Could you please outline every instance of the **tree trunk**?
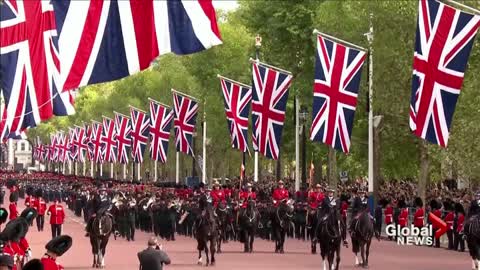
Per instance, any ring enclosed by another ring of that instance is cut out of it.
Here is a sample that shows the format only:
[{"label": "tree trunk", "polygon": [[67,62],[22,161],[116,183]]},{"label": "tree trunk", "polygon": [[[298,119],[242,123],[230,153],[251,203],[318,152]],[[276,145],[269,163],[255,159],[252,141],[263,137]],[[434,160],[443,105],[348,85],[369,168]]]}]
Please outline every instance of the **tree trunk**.
[{"label": "tree trunk", "polygon": [[314,177],[314,184],[320,183],[322,181],[323,175],[323,161],[321,157],[317,159],[319,160],[318,161],[316,165],[313,166],[315,166]]},{"label": "tree trunk", "polygon": [[426,189],[428,181],[429,173],[429,161],[427,145],[425,141],[421,140],[419,147],[420,147],[420,163],[419,180],[418,191],[418,195],[422,200],[425,204],[426,193]]},{"label": "tree trunk", "polygon": [[337,186],[338,180],[336,164],[336,151],[330,145],[328,148],[328,168],[327,166],[328,174],[328,182],[331,188],[336,188]]}]

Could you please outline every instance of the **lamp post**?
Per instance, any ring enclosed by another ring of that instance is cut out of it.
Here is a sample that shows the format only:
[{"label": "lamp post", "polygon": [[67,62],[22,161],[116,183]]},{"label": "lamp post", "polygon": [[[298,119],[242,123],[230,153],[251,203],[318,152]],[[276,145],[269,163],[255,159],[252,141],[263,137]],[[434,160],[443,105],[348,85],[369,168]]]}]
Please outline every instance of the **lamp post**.
[{"label": "lamp post", "polygon": [[299,114],[299,118],[300,122],[302,125],[301,129],[302,137],[302,174],[301,178],[302,180],[302,184],[306,184],[306,131],[306,123],[308,115],[308,110],[306,106],[302,105],[301,105]]},{"label": "lamp post", "polygon": [[[196,170],[196,166],[195,162],[196,162],[195,158],[195,154],[193,154],[192,157],[192,178],[197,176]],[[193,153],[195,153],[195,139],[197,135],[197,132],[193,132],[192,137],[192,145]]]}]

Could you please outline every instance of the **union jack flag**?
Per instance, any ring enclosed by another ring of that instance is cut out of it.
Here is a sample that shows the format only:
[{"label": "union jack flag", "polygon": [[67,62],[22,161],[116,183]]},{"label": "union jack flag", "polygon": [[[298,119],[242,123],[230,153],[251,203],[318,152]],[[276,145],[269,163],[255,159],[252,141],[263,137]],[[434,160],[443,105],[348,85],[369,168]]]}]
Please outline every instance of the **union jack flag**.
[{"label": "union jack flag", "polygon": [[413,67],[412,92],[410,106],[410,128],[416,136],[443,147],[447,146],[450,128],[456,103],[460,92],[469,55],[477,32],[480,25],[480,17],[466,13],[434,0],[420,0]]},{"label": "union jack flag", "polygon": [[131,132],[131,123],[129,118],[118,113],[115,113],[115,122],[117,137],[117,159],[120,163],[124,164],[128,163],[129,150],[132,143],[131,136],[130,138]]},{"label": "union jack flag", "polygon": [[198,103],[195,101],[181,94],[176,92],[172,92],[173,95],[174,111],[175,116],[174,121],[175,136],[176,148],[177,152],[185,153],[193,156],[194,154],[192,146],[193,134],[195,130],[197,111],[198,113]]},{"label": "union jack flag", "polygon": [[132,129],[131,133],[132,143],[132,155],[134,163],[143,163],[143,156],[148,140],[148,134],[150,123],[150,119],[146,113],[135,108],[131,107],[130,114],[131,112],[131,121]]},{"label": "union jack flag", "polygon": [[78,156],[77,143],[76,145],[77,135],[76,131],[77,132],[76,128],[70,128],[69,126],[69,160],[76,161]]},{"label": "union jack flag", "polygon": [[314,94],[312,117],[313,121],[310,131],[310,139],[313,141],[319,141],[331,146],[348,154],[351,142],[350,140],[357,101],[357,97],[361,79],[361,73],[363,64],[366,58],[366,52],[334,42],[318,34],[317,39],[317,47],[315,71]]},{"label": "union jack flag", "polygon": [[248,152],[248,142],[247,138],[248,134],[248,118],[252,93],[251,88],[232,81],[226,78],[221,78],[220,80],[223,94],[228,127],[230,134],[232,148],[236,148],[243,152]]},{"label": "union jack flag", "polygon": [[54,133],[56,134],[50,134],[51,144],[50,142],[49,153],[49,160],[53,162],[57,162],[58,160],[58,147],[57,145],[59,140],[58,139],[58,133]]},{"label": "union jack flag", "polygon": [[165,163],[167,162],[168,145],[170,136],[170,132],[174,115],[173,110],[153,100],[150,100],[150,116],[151,120],[150,131],[150,155],[151,159]]},{"label": "union jack flag", "polygon": [[91,130],[90,141],[90,145],[91,153],[90,151],[91,159],[91,160],[97,163],[101,163],[103,162],[102,157],[102,144],[101,140],[102,132],[102,123],[95,121],[92,120]]},{"label": "union jack flag", "polygon": [[285,117],[285,113],[288,97],[288,92],[292,79],[291,75],[266,66],[257,61],[253,63],[252,69],[253,73],[252,95],[253,99],[252,104],[252,116],[253,128],[252,141],[254,150],[259,152],[268,158],[273,159],[278,159],[280,145]]},{"label": "union jack flag", "polygon": [[69,150],[68,143],[68,135],[64,134],[63,131],[59,133],[59,140],[57,144],[58,150],[58,160],[59,162],[63,162],[68,161],[68,154]]},{"label": "union jack flag", "polygon": [[100,139],[102,144],[102,148],[103,158],[101,158],[105,161],[113,163],[116,162],[117,153],[116,155],[117,146],[116,137],[115,122],[111,119],[107,117],[103,117],[103,132]]},{"label": "union jack flag", "polygon": [[62,80],[65,89],[73,89],[84,85],[115,80],[129,75],[149,67],[153,60],[160,55],[172,52],[176,54],[188,54],[201,51],[222,43],[216,19],[216,15],[211,0],[191,1],[193,0],[171,1],[141,0],[99,1],[53,0],[58,36]]},{"label": "union jack flag", "polygon": [[60,67],[57,43],[57,29],[53,7],[49,1],[31,0],[27,1],[15,0],[4,0],[0,6],[0,71],[2,75],[0,80],[6,105],[3,111],[5,117],[3,126],[7,128],[9,133],[18,134],[22,131],[52,117],[54,115],[68,115],[74,113],[70,92],[61,93],[62,87],[60,80]]},{"label": "union jack flag", "polygon": [[85,128],[79,126],[75,126],[75,129],[76,137],[74,141],[75,147],[76,145],[76,150],[77,154],[76,154],[78,162],[85,162],[85,157],[86,153],[88,150],[88,144],[87,139],[86,132]]}]

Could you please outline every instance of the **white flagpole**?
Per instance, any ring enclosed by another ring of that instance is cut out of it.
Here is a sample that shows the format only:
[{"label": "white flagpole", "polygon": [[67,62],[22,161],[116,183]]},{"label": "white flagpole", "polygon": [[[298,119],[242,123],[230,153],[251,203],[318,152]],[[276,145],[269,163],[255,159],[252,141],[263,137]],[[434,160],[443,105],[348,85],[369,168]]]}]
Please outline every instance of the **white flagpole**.
[{"label": "white flagpole", "polygon": [[372,103],[373,95],[373,49],[372,45],[373,41],[373,27],[372,20],[373,14],[370,14],[370,27],[369,31],[366,35],[369,43],[369,86],[368,84],[369,92],[369,102],[368,125],[368,191],[371,195],[374,189],[373,184],[374,186],[373,176],[374,172],[373,161],[373,101]]},{"label": "white flagpole", "polygon": [[295,113],[295,122],[296,120],[295,129],[295,191],[298,191],[300,188],[300,145],[299,140],[300,142],[299,134],[299,130],[300,126],[299,121],[299,109],[300,105],[298,101],[298,97],[296,95],[295,100],[296,104]]},{"label": "white flagpole", "polygon": [[91,168],[90,171],[90,175],[93,179],[94,175],[94,162],[92,161],[90,161]]},{"label": "white flagpole", "polygon": [[180,171],[179,160],[180,162],[179,152],[176,152],[176,184],[179,184],[180,180],[179,182],[179,169]]},{"label": "white flagpole", "polygon": [[206,108],[204,105],[204,112],[203,131],[203,152],[202,171],[202,183],[206,184],[206,145],[207,127],[205,109]]},{"label": "white flagpole", "polygon": [[141,171],[140,173],[141,167],[140,161],[138,164],[137,162],[137,180],[140,181],[141,175]]},{"label": "white flagpole", "polygon": [[83,165],[83,176],[86,176],[86,161],[84,158]]},{"label": "white flagpole", "polygon": [[74,165],[74,172],[75,176],[77,176],[78,170],[78,162],[75,162]]},{"label": "white flagpole", "polygon": [[103,177],[103,163],[98,164],[100,165],[100,177]]},{"label": "white flagpole", "polygon": [[72,161],[70,160],[68,161],[69,175],[73,174],[72,173]]},{"label": "white flagpole", "polygon": [[110,164],[110,178],[113,179],[114,175],[114,165],[112,161]]},{"label": "white flagpole", "polygon": [[126,164],[123,164],[123,180],[126,180]]},{"label": "white flagpole", "polygon": [[154,182],[157,182],[157,162],[158,161],[154,160]]}]

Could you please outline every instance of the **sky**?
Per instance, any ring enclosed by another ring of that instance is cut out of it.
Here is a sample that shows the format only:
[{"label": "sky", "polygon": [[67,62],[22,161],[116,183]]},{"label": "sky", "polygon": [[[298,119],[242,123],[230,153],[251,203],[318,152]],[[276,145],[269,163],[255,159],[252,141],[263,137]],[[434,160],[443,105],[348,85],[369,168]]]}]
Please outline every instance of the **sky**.
[{"label": "sky", "polygon": [[213,0],[213,4],[216,9],[222,9],[228,11],[236,9],[238,6],[238,4],[236,0]]}]

